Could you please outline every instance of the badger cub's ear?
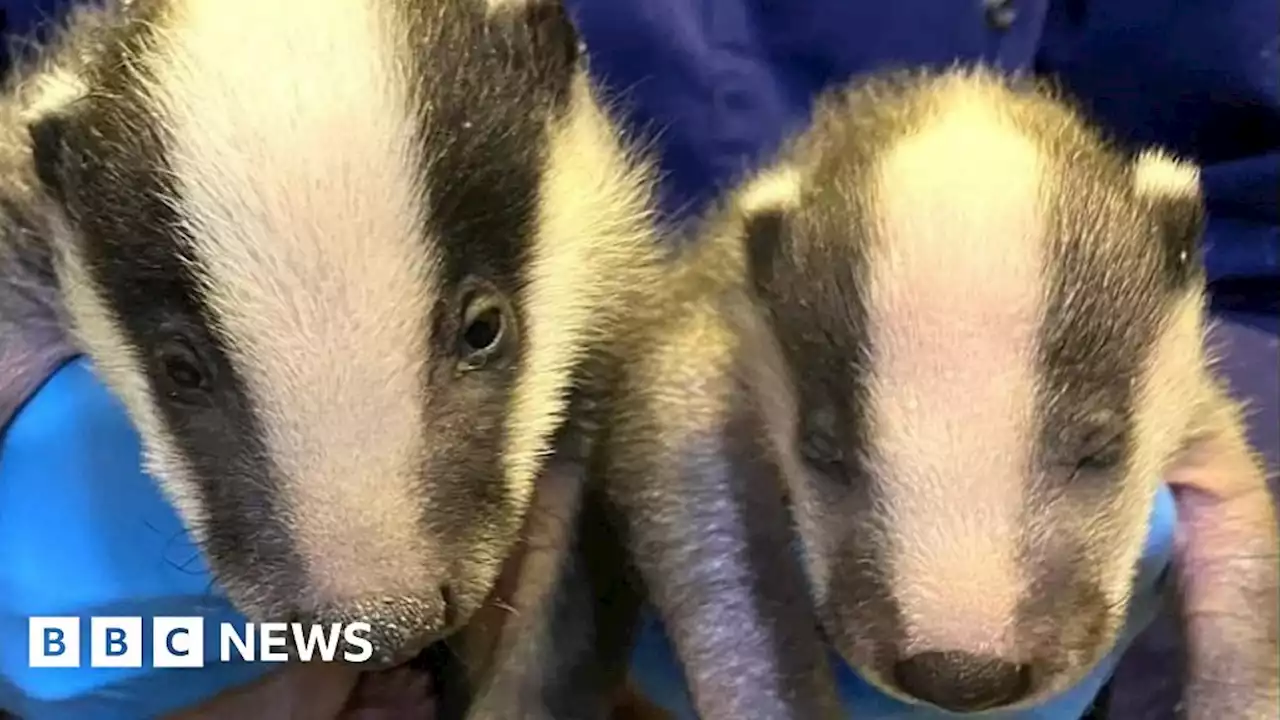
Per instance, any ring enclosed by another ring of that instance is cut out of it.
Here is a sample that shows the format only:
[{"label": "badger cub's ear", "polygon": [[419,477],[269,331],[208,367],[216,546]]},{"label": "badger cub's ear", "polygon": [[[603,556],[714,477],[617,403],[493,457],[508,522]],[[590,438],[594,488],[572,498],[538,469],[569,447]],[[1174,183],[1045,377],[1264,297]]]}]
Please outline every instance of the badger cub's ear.
[{"label": "badger cub's ear", "polygon": [[780,167],[762,173],[745,185],[737,198],[737,209],[742,219],[742,228],[750,275],[758,289],[766,291],[772,280],[776,261],[785,250],[792,212],[799,206],[801,190],[798,171],[790,167]]},{"label": "badger cub's ear", "polygon": [[60,110],[47,113],[27,125],[28,133],[30,138],[33,164],[36,175],[43,188],[61,205],[67,205],[69,185],[68,181],[69,159],[68,140],[70,136],[73,120],[70,110]]},{"label": "badger cub's ear", "polygon": [[1205,221],[1205,210],[1198,166],[1191,162],[1175,158],[1161,150],[1149,149],[1138,154],[1132,162],[1131,172],[1134,194],[1150,214],[1157,231],[1165,260],[1165,268],[1170,285],[1181,288],[1199,276],[1202,270],[1199,248]]}]

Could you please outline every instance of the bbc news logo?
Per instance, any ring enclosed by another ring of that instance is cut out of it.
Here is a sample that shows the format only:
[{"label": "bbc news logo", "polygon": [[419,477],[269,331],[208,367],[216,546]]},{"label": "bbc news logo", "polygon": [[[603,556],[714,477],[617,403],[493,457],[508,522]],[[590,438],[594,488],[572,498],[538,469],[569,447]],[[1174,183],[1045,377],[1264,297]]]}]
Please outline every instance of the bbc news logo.
[{"label": "bbc news logo", "polygon": [[[286,662],[292,658],[288,650],[291,639],[299,661],[332,662],[339,659],[354,663],[369,661],[373,654],[369,624],[360,622],[346,624],[310,625],[295,623],[246,623],[242,626],[224,622],[218,624],[219,662],[245,661]],[[154,617],[151,623],[150,646],[151,668],[196,668],[205,666],[205,619],[201,617]],[[89,667],[142,668],[145,641],[142,617],[91,617],[89,625]],[[29,622],[29,665],[34,668],[72,668],[81,666],[81,619],[77,617],[30,617]]]}]

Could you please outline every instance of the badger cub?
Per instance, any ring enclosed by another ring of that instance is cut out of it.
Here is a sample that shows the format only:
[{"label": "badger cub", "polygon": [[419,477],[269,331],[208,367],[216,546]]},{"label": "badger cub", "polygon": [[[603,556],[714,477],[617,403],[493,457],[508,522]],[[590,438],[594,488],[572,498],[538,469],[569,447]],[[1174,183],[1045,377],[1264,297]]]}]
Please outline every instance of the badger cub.
[{"label": "badger cub", "polygon": [[584,225],[559,228],[555,243],[539,242],[549,232],[537,199],[547,176],[556,174],[553,122],[575,112],[574,43],[542,30],[548,15],[517,8],[491,15],[483,2],[433,3],[327,0],[305,6],[233,0],[140,0],[101,10],[101,20],[74,41],[84,61],[28,107],[34,174],[48,199],[49,237],[60,298],[72,333],[139,428],[148,463],[233,600],[251,617],[335,622],[357,617],[375,624],[378,656],[399,661],[461,622],[483,601],[518,534],[531,493],[537,455],[549,442],[564,387],[565,341],[545,340],[537,330],[549,321],[571,339],[579,336],[578,308],[539,300],[562,281],[546,270],[596,261],[590,249],[612,234],[583,209]]},{"label": "badger cub", "polygon": [[1111,648],[1126,611],[1158,482],[1171,486],[1179,513],[1175,566],[1189,643],[1186,707],[1191,718],[1275,718],[1278,710],[1277,522],[1259,462],[1246,443],[1239,408],[1214,375],[1211,349],[1206,347],[1205,275],[1197,253],[1203,209],[1196,167],[1153,149],[1129,155],[1110,144],[1053,93],[978,70],[878,77],[822,99],[810,129],[788,146],[775,166],[741,189],[711,226],[711,234],[746,237],[756,285],[786,358],[800,413],[785,477],[822,623],[840,654],[870,682],[896,697],[956,711],[1027,707],[1073,685]]}]

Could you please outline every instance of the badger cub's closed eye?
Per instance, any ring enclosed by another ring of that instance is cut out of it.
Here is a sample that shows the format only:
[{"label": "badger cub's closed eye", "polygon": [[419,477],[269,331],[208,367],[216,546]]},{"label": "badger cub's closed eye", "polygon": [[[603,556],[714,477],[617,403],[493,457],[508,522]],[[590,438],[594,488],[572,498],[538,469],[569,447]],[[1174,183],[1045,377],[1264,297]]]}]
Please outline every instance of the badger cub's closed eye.
[{"label": "badger cub's closed eye", "polygon": [[842,483],[848,481],[844,453],[840,446],[830,436],[820,432],[808,432],[803,436],[799,445],[800,454],[805,463],[831,480]]},{"label": "badger cub's closed eye", "polygon": [[1076,472],[1104,472],[1112,470],[1119,466],[1121,459],[1121,455],[1119,451],[1107,449],[1083,456],[1076,462]]},{"label": "badger cub's closed eye", "polygon": [[486,284],[474,283],[463,295],[463,307],[458,336],[458,351],[462,370],[477,370],[499,360],[507,358],[515,340],[515,323],[514,312],[504,296],[494,288]]},{"label": "badger cub's closed eye", "polygon": [[1106,432],[1100,431],[1093,434],[1083,447],[1075,462],[1074,469],[1077,474],[1086,473],[1101,473],[1113,471],[1123,462],[1125,453],[1125,432]]},{"label": "badger cub's closed eye", "polygon": [[180,336],[172,336],[157,343],[154,354],[158,373],[169,395],[183,396],[210,390],[213,382],[213,373],[211,365],[204,360],[189,340]]}]

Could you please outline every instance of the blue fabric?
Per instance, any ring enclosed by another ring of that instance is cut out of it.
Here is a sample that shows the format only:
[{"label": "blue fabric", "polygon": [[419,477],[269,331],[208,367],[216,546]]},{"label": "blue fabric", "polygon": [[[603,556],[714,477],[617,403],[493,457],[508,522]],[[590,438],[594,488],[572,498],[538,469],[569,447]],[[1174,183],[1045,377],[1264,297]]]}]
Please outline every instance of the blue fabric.
[{"label": "blue fabric", "polygon": [[[1170,566],[1173,551],[1176,511],[1171,492],[1161,485],[1151,513],[1145,551],[1137,569],[1135,595],[1126,623],[1112,652],[1072,689],[1028,710],[969,714],[963,716],[988,720],[1076,720],[1084,714],[1114,670],[1123,652],[1160,610],[1165,587],[1163,571]],[[673,714],[677,720],[697,720],[691,707],[681,672],[659,622],[651,617],[643,630],[633,658],[632,676],[638,689]],[[861,678],[833,653],[831,660],[836,669],[841,697],[849,717],[872,720],[943,720],[960,716],[921,705],[912,705],[891,698]]]},{"label": "blue fabric", "polygon": [[[209,572],[171,507],[140,468],[138,439],[118,402],[103,388],[85,361],[74,361],[57,371],[14,419],[0,443],[0,708],[27,720],[137,720],[175,711],[260,676],[272,666],[255,663],[218,663],[217,622],[245,622],[212,587]],[[205,617],[205,669],[158,669],[151,666],[150,618],[164,615]],[[143,668],[89,668],[89,616],[143,616],[144,635]],[[30,668],[28,662],[28,616],[80,616],[80,668]]]},{"label": "blue fabric", "polygon": [[[1275,374],[1280,252],[1280,8],[1274,0],[1012,0],[1002,12],[985,12],[982,0],[857,2],[821,0],[567,0],[587,39],[594,72],[617,97],[634,127],[656,134],[665,183],[664,206],[672,216],[687,215],[772,153],[784,136],[804,122],[814,93],[861,72],[889,67],[985,60],[1007,70],[1052,74],[1122,141],[1164,144],[1202,163],[1211,219],[1204,245],[1217,299],[1251,315],[1247,325],[1233,325],[1223,337],[1242,348],[1228,369],[1235,387],[1262,388],[1251,379]],[[190,558],[175,518],[138,466],[137,439],[124,416],[81,362],[60,370],[17,417],[0,444],[0,707],[28,718],[139,718],[200,699],[258,673],[258,668],[213,665],[202,671],[27,670],[25,615],[36,613],[88,614],[94,608],[144,616],[162,606],[175,614],[226,613],[225,601],[206,595],[204,569],[175,569]],[[25,34],[36,19],[52,14],[68,0],[0,0],[12,33]],[[1259,417],[1275,417],[1279,400],[1271,384],[1247,397]],[[1277,458],[1280,438],[1271,432],[1255,434],[1266,457]],[[844,688],[871,706],[879,702],[847,677]],[[663,659],[659,658],[642,674],[661,685]],[[636,658],[662,644],[649,636]],[[660,699],[678,701],[679,691],[658,689]]]},{"label": "blue fabric", "polygon": [[[0,0],[0,17],[3,21],[0,31],[7,37],[40,37],[45,34],[50,20],[58,17],[65,9],[73,4],[76,0]],[[0,43],[0,71],[6,70],[14,58],[10,55],[15,49],[7,43]]]}]

